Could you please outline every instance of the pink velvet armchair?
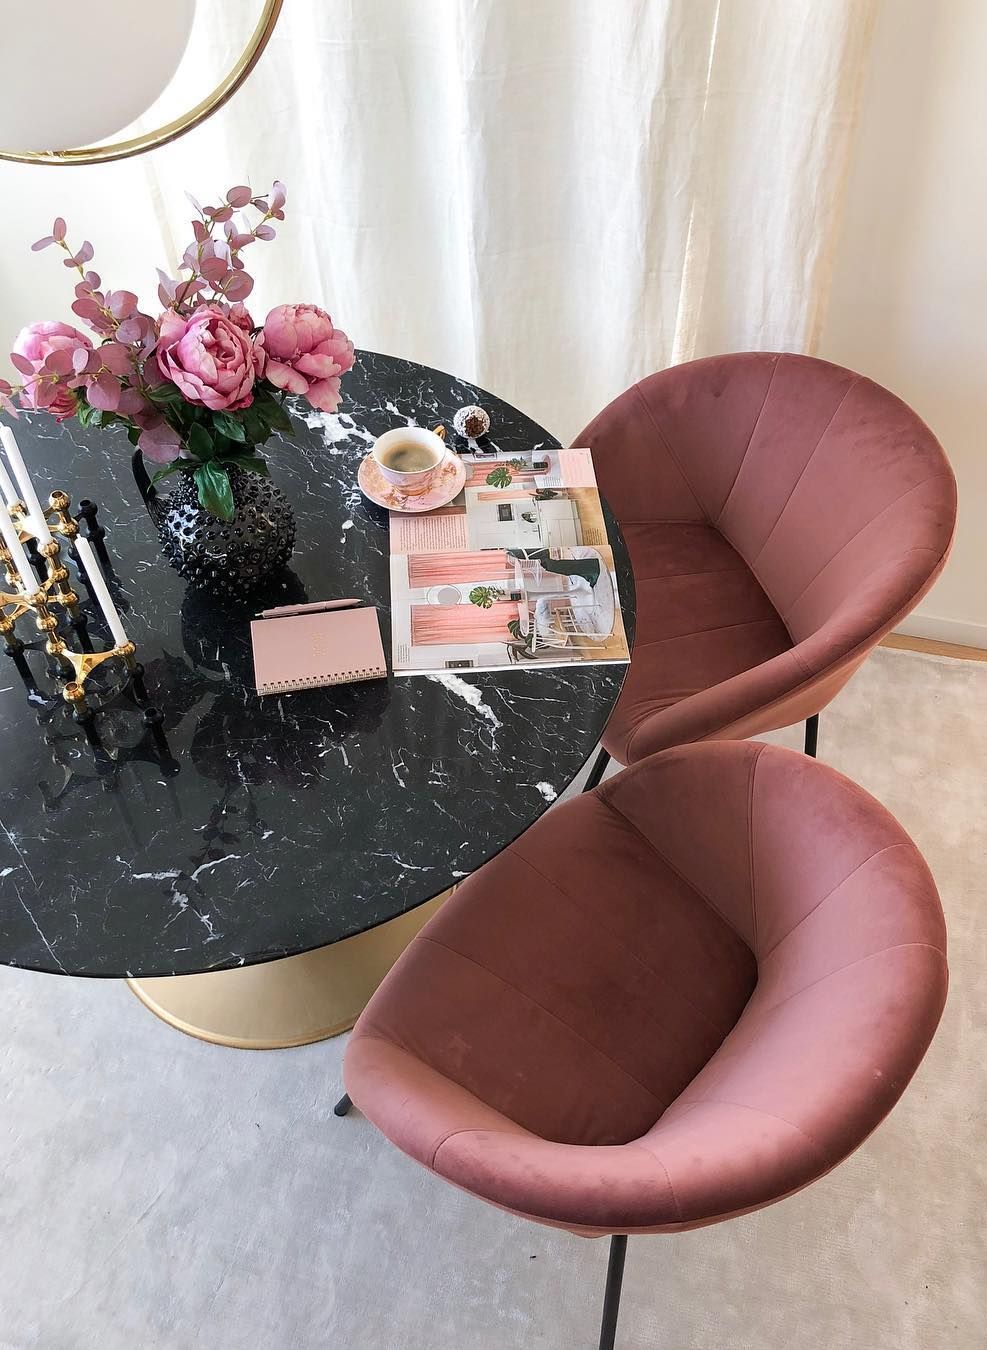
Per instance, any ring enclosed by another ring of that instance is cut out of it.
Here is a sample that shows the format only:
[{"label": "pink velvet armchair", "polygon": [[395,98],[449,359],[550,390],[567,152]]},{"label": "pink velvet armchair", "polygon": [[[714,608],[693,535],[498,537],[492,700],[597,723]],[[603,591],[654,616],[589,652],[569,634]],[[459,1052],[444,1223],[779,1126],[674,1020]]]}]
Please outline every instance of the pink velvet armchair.
[{"label": "pink velvet armchair", "polygon": [[755,743],[725,742],[680,747],[648,759],[551,812],[467,881],[411,943],[360,1018],[345,1052],[346,1112],[350,1098],[398,1148],[444,1179],[516,1215],[588,1236],[613,1234],[601,1346],[613,1347],[626,1234],[679,1233],[774,1204],[825,1174],[861,1144],[894,1106],[918,1066],[937,1026],[947,990],[945,930],[935,885],[918,851],[897,822],[866,792],[824,765],[790,751]]},{"label": "pink velvet armchair", "polygon": [[[946,456],[928,428],[906,404],[873,381],[821,360],[789,354],[745,353],[703,359],[662,371],[633,386],[601,412],[574,442],[592,447],[599,484],[620,523],[631,555],[637,590],[637,638],[624,690],[605,732],[591,787],[606,768],[606,755],[628,764],[669,746],[709,738],[743,738],[816,717],[872,649],[922,598],[945,564],[955,524],[956,488]],[[806,748],[814,754],[816,721],[810,721]]]}]

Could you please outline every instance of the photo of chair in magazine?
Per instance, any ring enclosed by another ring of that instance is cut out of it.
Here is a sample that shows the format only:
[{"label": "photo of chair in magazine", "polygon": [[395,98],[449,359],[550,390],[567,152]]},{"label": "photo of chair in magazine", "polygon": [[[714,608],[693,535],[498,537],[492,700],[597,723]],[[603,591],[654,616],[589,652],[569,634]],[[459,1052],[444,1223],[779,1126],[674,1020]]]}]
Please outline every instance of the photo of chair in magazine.
[{"label": "photo of chair in magazine", "polygon": [[467,473],[464,489],[449,505],[418,516],[390,512],[392,658],[394,675],[431,674],[463,669],[494,670],[509,666],[552,666],[630,661],[614,566],[589,449],[539,449],[521,454],[462,454]]}]

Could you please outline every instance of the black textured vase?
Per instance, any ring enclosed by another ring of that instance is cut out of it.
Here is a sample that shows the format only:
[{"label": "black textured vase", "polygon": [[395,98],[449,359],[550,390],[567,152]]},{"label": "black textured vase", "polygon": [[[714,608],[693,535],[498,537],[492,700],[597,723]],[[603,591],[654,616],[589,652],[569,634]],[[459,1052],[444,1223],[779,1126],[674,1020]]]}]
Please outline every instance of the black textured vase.
[{"label": "black textured vase", "polygon": [[181,474],[178,485],[166,494],[159,492],[149,480],[139,449],[133,457],[134,475],[151,518],[157,528],[164,555],[190,586],[233,601],[249,595],[289,561],[297,532],[293,512],[287,498],[270,479],[236,466],[228,466],[235,511],[230,523],[213,516],[199,503],[196,483],[191,472]]}]

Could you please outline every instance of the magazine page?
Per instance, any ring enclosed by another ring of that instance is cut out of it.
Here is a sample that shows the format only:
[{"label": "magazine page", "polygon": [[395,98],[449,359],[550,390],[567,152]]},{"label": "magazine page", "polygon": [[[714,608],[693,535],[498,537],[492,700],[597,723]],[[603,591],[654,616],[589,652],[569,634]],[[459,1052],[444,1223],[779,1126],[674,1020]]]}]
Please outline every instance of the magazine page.
[{"label": "magazine page", "polygon": [[615,569],[589,449],[541,448],[521,455],[467,453],[460,456],[466,470],[465,488],[449,505],[418,515],[390,512],[392,658],[395,675],[432,674],[461,669],[494,670],[510,665],[537,666],[629,661]]}]

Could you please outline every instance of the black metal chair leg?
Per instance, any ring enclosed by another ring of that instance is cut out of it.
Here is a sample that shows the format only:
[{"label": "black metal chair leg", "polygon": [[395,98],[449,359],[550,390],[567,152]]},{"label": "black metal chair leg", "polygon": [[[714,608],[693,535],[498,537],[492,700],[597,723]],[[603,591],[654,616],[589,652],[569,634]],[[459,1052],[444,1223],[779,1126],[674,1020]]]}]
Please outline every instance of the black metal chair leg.
[{"label": "black metal chair leg", "polygon": [[334,1114],[338,1117],[342,1117],[348,1114],[352,1104],[351,1100],[348,1094],[344,1094],[334,1107]]},{"label": "black metal chair leg", "polygon": [[627,1242],[627,1235],[612,1235],[609,1255],[599,1350],[614,1350],[616,1331]]},{"label": "black metal chair leg", "polygon": [[601,747],[584,785],[583,792],[591,791],[599,785],[610,762],[611,757],[607,751]]},{"label": "black metal chair leg", "polygon": [[817,750],[819,719],[819,715],[815,714],[806,720],[805,725],[805,735],[804,750],[805,754],[812,757],[816,757]]}]

